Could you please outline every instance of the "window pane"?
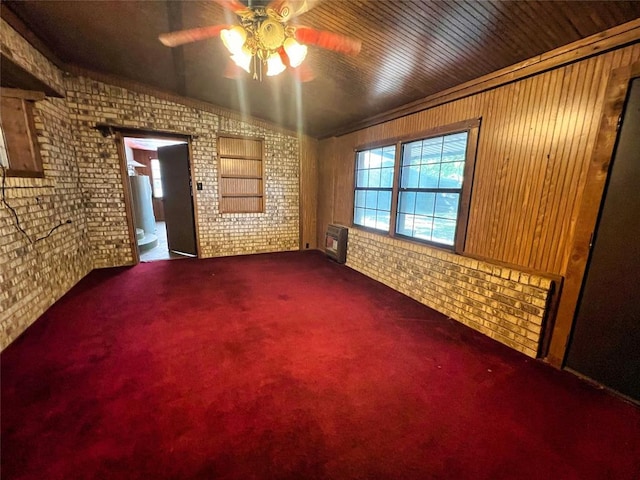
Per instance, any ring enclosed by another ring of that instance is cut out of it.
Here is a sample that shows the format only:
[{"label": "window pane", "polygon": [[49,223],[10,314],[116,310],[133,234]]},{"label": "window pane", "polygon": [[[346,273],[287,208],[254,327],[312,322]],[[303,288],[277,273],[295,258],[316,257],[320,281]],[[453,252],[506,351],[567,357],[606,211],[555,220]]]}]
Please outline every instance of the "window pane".
[{"label": "window pane", "polygon": [[378,211],[377,214],[376,228],[382,230],[387,230],[389,229],[390,217],[390,213],[388,212]]},{"label": "window pane", "polygon": [[429,217],[416,215],[414,219],[414,237],[426,240],[431,240],[432,236],[432,228],[433,222],[432,217]]},{"label": "window pane", "polygon": [[391,145],[368,150],[359,151],[356,155],[356,168],[355,172],[356,186],[354,193],[354,224],[382,230],[389,229],[392,198],[391,190],[394,183],[395,145]]},{"label": "window pane", "polygon": [[372,187],[375,188],[380,187],[380,178],[381,170],[377,168],[373,169],[369,169],[369,176],[368,187]]},{"label": "window pane", "polygon": [[437,188],[440,174],[440,164],[429,164],[427,165],[421,165],[420,171],[419,188]]},{"label": "window pane", "polygon": [[367,170],[357,170],[356,175],[356,186],[359,187],[365,187],[368,185],[369,171]]},{"label": "window pane", "polygon": [[415,212],[416,214],[432,216],[434,211],[435,193],[421,192],[416,193],[416,201]]},{"label": "window pane", "polygon": [[383,188],[391,188],[393,187],[393,183],[394,169],[392,168],[382,168],[381,171],[380,186]]},{"label": "window pane", "polygon": [[468,132],[461,132],[461,133],[445,136],[444,141],[442,155],[442,161],[445,162],[460,161],[464,162],[466,151],[467,138]]},{"label": "window pane", "polygon": [[152,186],[153,196],[156,198],[162,198],[163,194],[160,167],[158,159],[151,159],[150,162],[152,181]]},{"label": "window pane", "polygon": [[376,210],[370,209],[365,209],[364,212],[364,216],[365,216],[363,224],[364,225],[368,227],[375,228],[376,224]]},{"label": "window pane", "polygon": [[393,169],[395,162],[395,145],[393,146],[388,146],[383,148],[382,157],[383,155],[382,167],[389,168]]},{"label": "window pane", "polygon": [[414,213],[415,209],[416,197],[416,192],[399,192],[398,211],[404,213]]},{"label": "window pane", "polygon": [[400,212],[397,216],[397,221],[396,232],[399,234],[409,236],[413,236],[413,221],[414,215],[408,215]]},{"label": "window pane", "polygon": [[420,163],[422,148],[422,141],[418,141],[416,142],[412,142],[404,145],[403,150],[403,157],[402,164],[403,166],[416,165]]},{"label": "window pane", "polygon": [[458,133],[409,142],[402,145],[402,160],[399,197],[398,198],[396,231],[400,234],[445,245],[454,245],[459,206],[465,167],[468,132]]},{"label": "window pane", "polygon": [[432,240],[435,242],[442,243],[448,245],[453,245],[455,236],[456,225],[456,221],[452,220],[435,218],[433,222],[433,231]]},{"label": "window pane", "polygon": [[419,166],[412,166],[410,167],[403,167],[401,174],[401,188],[417,188],[419,181]]},{"label": "window pane", "polygon": [[370,152],[368,151],[364,151],[363,153],[362,151],[363,160],[361,169],[367,169],[371,168],[370,156]]},{"label": "window pane", "polygon": [[438,138],[427,139],[423,141],[422,162],[420,163],[426,164],[437,163],[441,161],[443,141],[443,137],[436,137]]},{"label": "window pane", "polygon": [[436,217],[452,219],[455,220],[457,217],[458,210],[459,194],[447,193],[436,193],[435,208],[435,215]]},{"label": "window pane", "polygon": [[441,163],[440,181],[439,186],[441,188],[461,188],[463,179],[464,169],[464,162],[455,162],[451,163]]},{"label": "window pane", "polygon": [[371,169],[372,168],[380,168],[382,165],[382,159],[383,161],[382,152],[382,148],[377,148],[379,149],[370,150],[369,153],[369,163],[368,167]]},{"label": "window pane", "polygon": [[381,191],[378,193],[377,208],[379,210],[385,210],[390,213],[391,205],[391,199],[392,191]]},{"label": "window pane", "polygon": [[366,196],[365,205],[367,209],[376,209],[377,207],[377,197],[378,191],[376,190],[372,190],[374,191],[366,191]]}]

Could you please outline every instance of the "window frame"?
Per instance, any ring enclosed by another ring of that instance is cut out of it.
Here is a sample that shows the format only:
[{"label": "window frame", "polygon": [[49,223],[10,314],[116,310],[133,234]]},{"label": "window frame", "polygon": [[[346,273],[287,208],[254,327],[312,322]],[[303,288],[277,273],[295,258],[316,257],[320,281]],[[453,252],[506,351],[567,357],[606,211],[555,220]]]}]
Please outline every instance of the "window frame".
[{"label": "window frame", "polygon": [[[391,201],[389,213],[389,226],[386,231],[390,229],[393,221],[394,195],[394,184],[396,176],[397,145],[394,143],[380,143],[369,147],[369,148],[356,150],[356,154],[354,172],[354,186],[353,213],[352,224],[362,229],[378,233],[385,232],[385,230],[355,223],[355,207],[356,195],[358,190],[365,191],[386,191],[390,192],[391,197]],[[394,157],[393,175],[390,189],[387,187],[358,187],[357,175],[358,167],[358,155],[364,151],[371,151],[379,149],[383,149],[391,147],[395,148]]]},{"label": "window frame", "polygon": [[[162,189],[162,180],[159,159],[157,158],[149,158],[149,166],[151,177],[152,196],[156,199],[164,199],[164,193]],[[157,193],[159,189],[160,194]],[[159,183],[159,185],[156,184]]]},{"label": "window frame", "polygon": [[[12,137],[6,134],[4,123],[0,119],[0,129],[2,130],[3,142],[3,157],[7,162],[8,166],[3,166],[8,177],[38,178],[44,178],[44,169],[39,144],[37,138],[34,115],[34,103],[45,98],[44,92],[30,91],[3,87],[0,90],[0,96],[4,105],[6,100],[19,102],[20,106],[19,112],[22,117],[22,127],[26,135],[18,137]],[[22,150],[28,149],[31,162],[24,168],[16,168],[15,162],[12,166],[12,150],[15,154],[15,149]]]},{"label": "window frame", "polygon": [[[481,118],[475,118],[407,135],[399,136],[360,145],[355,148],[352,213],[352,227],[395,238],[448,250],[460,254],[464,253],[474,175]],[[456,220],[456,231],[454,237],[454,245],[449,245],[396,233],[401,176],[403,145],[417,141],[464,132],[468,132],[462,183]],[[389,227],[387,231],[363,226],[355,223],[355,198],[357,186],[356,172],[358,153],[363,151],[395,145],[394,173]]]}]

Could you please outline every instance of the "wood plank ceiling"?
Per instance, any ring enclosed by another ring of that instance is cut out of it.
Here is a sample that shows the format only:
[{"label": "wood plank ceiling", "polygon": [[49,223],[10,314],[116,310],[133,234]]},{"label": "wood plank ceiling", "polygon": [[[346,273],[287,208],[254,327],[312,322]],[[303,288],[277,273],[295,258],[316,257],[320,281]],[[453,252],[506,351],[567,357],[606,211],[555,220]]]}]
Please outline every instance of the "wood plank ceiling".
[{"label": "wood plank ceiling", "polygon": [[306,62],[316,74],[315,80],[300,84],[289,72],[257,82],[248,77],[235,80],[224,77],[228,54],[218,37],[171,49],[159,44],[158,34],[172,30],[235,22],[236,17],[212,1],[16,1],[8,0],[2,2],[66,64],[120,77],[252,115],[292,129],[301,128],[312,137],[323,138],[347,129],[356,122],[444,90],[618,25],[640,18],[640,1],[447,1],[325,0],[291,22],[355,37],[362,41],[362,52],[354,58],[311,46]]}]

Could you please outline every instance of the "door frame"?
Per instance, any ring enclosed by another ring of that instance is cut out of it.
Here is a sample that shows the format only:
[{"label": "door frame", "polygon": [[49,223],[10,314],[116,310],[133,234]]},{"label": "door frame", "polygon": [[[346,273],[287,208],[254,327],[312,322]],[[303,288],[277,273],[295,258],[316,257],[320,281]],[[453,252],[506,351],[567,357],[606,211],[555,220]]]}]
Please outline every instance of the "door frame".
[{"label": "door frame", "polygon": [[188,158],[190,173],[191,195],[194,220],[194,232],[196,244],[196,258],[200,258],[201,254],[197,200],[197,194],[196,183],[193,177],[194,167],[192,141],[192,136],[185,134],[169,133],[160,131],[118,128],[114,128],[115,140],[118,150],[120,166],[122,187],[123,186],[126,217],[129,236],[129,243],[131,250],[133,261],[130,265],[134,266],[140,264],[140,256],[135,233],[135,226],[133,216],[132,197],[131,188],[128,179],[128,172],[124,140],[125,137],[134,138],[172,140],[186,143],[188,151]]},{"label": "door frame", "polygon": [[618,139],[619,129],[630,86],[633,79],[640,77],[640,61],[633,64],[613,70],[609,78],[605,92],[601,119],[588,170],[567,264],[562,295],[560,299],[548,354],[545,361],[558,368],[563,368],[566,361],[570,337],[574,324],[592,247],[592,240],[602,207],[604,191],[609,176],[611,164]]}]

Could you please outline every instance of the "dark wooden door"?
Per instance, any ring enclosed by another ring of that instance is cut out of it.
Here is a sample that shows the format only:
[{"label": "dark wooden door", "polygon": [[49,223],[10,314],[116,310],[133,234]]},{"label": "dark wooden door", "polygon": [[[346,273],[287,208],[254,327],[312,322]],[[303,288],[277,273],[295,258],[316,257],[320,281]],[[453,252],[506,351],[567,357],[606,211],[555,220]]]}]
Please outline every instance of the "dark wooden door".
[{"label": "dark wooden door", "polygon": [[164,211],[168,245],[169,250],[179,253],[184,253],[197,256],[193,204],[190,174],[188,144],[180,144],[158,148],[158,157],[160,164],[163,194]]},{"label": "dark wooden door", "polygon": [[614,156],[594,241],[567,359],[567,367],[640,402],[640,78],[632,82]]}]

